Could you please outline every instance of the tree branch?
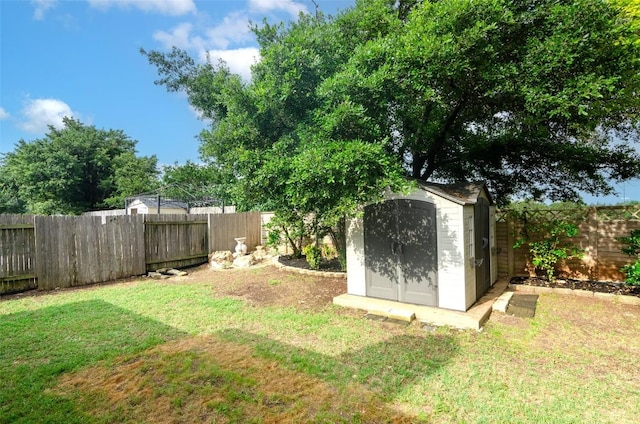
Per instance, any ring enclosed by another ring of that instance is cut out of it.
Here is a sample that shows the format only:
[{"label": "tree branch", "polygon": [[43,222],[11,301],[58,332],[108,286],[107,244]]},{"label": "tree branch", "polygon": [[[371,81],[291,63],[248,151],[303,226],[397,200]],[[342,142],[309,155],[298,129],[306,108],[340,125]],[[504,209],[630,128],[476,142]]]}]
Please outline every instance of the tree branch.
[{"label": "tree branch", "polygon": [[423,172],[419,175],[419,179],[427,181],[439,166],[435,159],[442,149],[446,141],[449,130],[453,125],[463,105],[463,101],[461,99],[447,117],[440,131],[429,148],[426,157],[426,167]]}]

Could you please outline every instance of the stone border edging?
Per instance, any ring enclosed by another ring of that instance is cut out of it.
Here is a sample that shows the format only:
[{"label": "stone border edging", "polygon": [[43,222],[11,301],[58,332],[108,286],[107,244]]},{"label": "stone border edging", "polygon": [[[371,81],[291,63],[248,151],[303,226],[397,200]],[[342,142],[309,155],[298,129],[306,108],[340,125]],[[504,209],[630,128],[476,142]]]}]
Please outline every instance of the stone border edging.
[{"label": "stone border edging", "polygon": [[279,257],[277,256],[272,259],[273,265],[277,268],[283,270],[305,275],[317,276],[318,277],[341,278],[346,279],[347,277],[346,272],[330,272],[305,269],[295,267],[287,266],[279,262]]},{"label": "stone border edging", "polygon": [[635,296],[621,295],[610,293],[605,293],[567,288],[557,288],[533,286],[518,284],[509,284],[508,288],[514,291],[527,293],[544,294],[556,294],[580,297],[591,297],[629,305],[640,306],[640,298]]}]

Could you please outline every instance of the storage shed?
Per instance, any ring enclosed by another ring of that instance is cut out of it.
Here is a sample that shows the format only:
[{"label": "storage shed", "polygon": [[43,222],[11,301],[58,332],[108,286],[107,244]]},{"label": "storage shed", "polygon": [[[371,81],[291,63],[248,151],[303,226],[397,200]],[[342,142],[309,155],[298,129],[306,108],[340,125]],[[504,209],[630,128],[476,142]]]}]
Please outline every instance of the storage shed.
[{"label": "storage shed", "polygon": [[350,220],[347,224],[347,294],[371,297],[462,311],[469,309],[489,288],[497,279],[497,254],[495,232],[495,206],[485,184],[475,183],[448,185],[429,183],[419,183],[417,190],[407,195],[388,193],[384,201],[364,206],[364,216]]},{"label": "storage shed", "polygon": [[188,204],[183,202],[158,196],[141,196],[127,199],[126,204],[126,215],[147,214],[188,214]]}]

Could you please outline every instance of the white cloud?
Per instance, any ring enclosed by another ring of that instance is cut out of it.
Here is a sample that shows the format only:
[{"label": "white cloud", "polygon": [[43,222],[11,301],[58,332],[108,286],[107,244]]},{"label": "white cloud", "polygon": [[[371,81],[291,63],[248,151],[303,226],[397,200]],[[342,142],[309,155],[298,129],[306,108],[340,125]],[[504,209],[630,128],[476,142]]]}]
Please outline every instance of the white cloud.
[{"label": "white cloud", "polygon": [[294,17],[297,17],[301,12],[308,13],[308,9],[304,4],[291,0],[249,0],[249,6],[252,11],[259,12],[267,12],[275,10],[281,10],[285,11]]},{"label": "white cloud", "polygon": [[[202,62],[207,61],[207,54],[214,63],[219,58],[226,62],[231,72],[238,74],[246,81],[251,79],[250,66],[260,60],[258,48],[254,47],[255,43],[255,38],[250,28],[250,21],[257,16],[272,12],[277,13],[273,16],[280,16],[284,13],[290,14],[295,20],[301,12],[308,13],[307,7],[303,3],[293,0],[247,0],[245,9],[228,13],[222,20],[210,26],[211,18],[206,12],[199,12],[194,15],[196,19],[181,23],[169,30],[157,30],[152,37],[161,44],[163,48],[168,50],[174,46],[196,54]],[[111,4],[116,0],[88,0],[94,3],[104,3]],[[123,0],[124,4],[134,0]]]},{"label": "white cloud", "polygon": [[33,17],[36,20],[44,20],[45,12],[49,9],[53,8],[56,4],[58,0],[31,0],[31,4],[35,6]]},{"label": "white cloud", "polygon": [[9,118],[10,115],[4,108],[0,107],[0,120],[3,120]]},{"label": "white cloud", "polygon": [[[190,50],[203,51],[210,48],[217,49],[225,49],[234,43],[242,43],[253,39],[252,33],[249,26],[249,20],[247,16],[239,12],[234,12],[224,17],[223,21],[217,25],[207,29],[199,28],[195,28],[192,23],[184,22],[179,24],[169,31],[156,31],[152,37],[161,43],[165,49],[169,49],[174,46],[181,49]],[[203,36],[192,35],[198,30],[206,35]]]},{"label": "white cloud", "polygon": [[116,6],[122,8],[136,8],[145,12],[154,12],[166,15],[177,16],[196,12],[196,7],[193,0],[88,0],[89,4],[93,7],[104,10],[108,9],[112,6]]},{"label": "white cloud", "polygon": [[249,81],[251,77],[251,71],[250,67],[260,59],[258,48],[252,47],[227,50],[210,50],[207,52],[202,53],[200,59],[205,62],[208,53],[209,57],[214,63],[219,58],[226,62],[231,72],[240,75],[244,81]]},{"label": "white cloud", "polygon": [[230,43],[238,43],[247,41],[252,39],[252,33],[249,26],[249,20],[247,16],[240,12],[234,12],[226,16],[220,24],[207,30],[206,33],[208,38],[209,46],[217,48],[226,49]]},{"label": "white cloud", "polygon": [[32,133],[45,133],[48,129],[48,124],[60,129],[63,127],[63,117],[76,117],[78,114],[72,110],[66,103],[60,100],[48,98],[49,99],[38,99],[28,100],[21,112],[23,118],[19,125],[23,130]]},{"label": "white cloud", "polygon": [[165,49],[169,49],[174,46],[185,50],[194,48],[199,49],[204,48],[204,41],[199,37],[191,37],[191,32],[194,26],[190,23],[181,23],[170,32],[162,31],[156,31],[153,36],[153,38],[161,43]]}]

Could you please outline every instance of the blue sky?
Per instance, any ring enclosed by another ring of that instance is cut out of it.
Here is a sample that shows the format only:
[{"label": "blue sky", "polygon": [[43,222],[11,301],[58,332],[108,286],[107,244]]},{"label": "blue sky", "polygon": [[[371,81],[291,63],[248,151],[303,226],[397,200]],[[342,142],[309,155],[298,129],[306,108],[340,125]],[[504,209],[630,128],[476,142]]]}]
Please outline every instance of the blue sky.
[{"label": "blue sky", "polygon": [[[199,160],[197,134],[208,124],[199,120],[183,94],[167,93],[164,87],[154,85],[156,71],[140,53],[139,49],[168,51],[173,45],[187,50],[193,57],[204,58],[207,52],[226,61],[231,69],[248,80],[250,65],[259,59],[256,41],[248,27],[249,21],[260,22],[265,17],[272,23],[296,19],[300,11],[313,11],[315,7],[311,0],[240,0],[233,1],[157,0],[0,0],[0,153],[11,151],[17,141],[41,138],[47,130],[47,125],[61,126],[62,116],[72,116],[87,124],[106,129],[119,129],[138,142],[137,147],[140,155],[157,155],[160,165]],[[625,200],[640,200],[640,180],[614,186],[620,194],[603,198],[584,197],[588,203],[615,203]],[[316,0],[325,14],[332,14],[354,4],[356,0]]]},{"label": "blue sky", "polygon": [[[195,137],[206,125],[190,107],[184,95],[166,92],[165,87],[153,85],[157,75],[155,68],[139,53],[139,49],[168,51],[174,45],[187,50],[193,57],[204,58],[207,52],[224,59],[232,70],[248,79],[250,65],[258,59],[257,44],[248,26],[249,21],[260,23],[265,16],[272,23],[296,19],[300,11],[315,11],[312,0],[270,0],[205,1],[183,0],[35,0],[0,0],[0,153],[13,150],[16,141],[40,139],[48,130],[47,125],[61,126],[62,116],[70,115],[87,124],[106,129],[119,129],[138,142],[137,149],[141,155],[157,155],[160,164],[184,163],[188,159],[198,161],[198,142]],[[356,1],[318,0],[319,7],[327,15],[353,5]]]}]

